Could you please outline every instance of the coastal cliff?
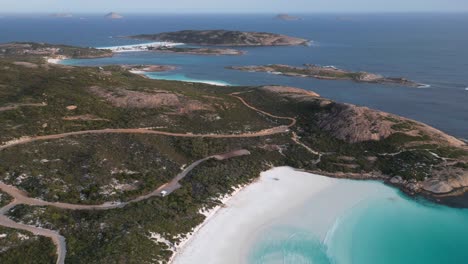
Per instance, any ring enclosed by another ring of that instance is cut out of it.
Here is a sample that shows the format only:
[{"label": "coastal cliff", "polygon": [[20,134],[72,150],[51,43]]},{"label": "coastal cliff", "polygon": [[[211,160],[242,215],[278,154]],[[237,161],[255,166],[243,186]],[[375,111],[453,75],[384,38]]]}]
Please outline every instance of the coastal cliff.
[{"label": "coastal cliff", "polygon": [[170,42],[203,45],[226,46],[283,46],[306,45],[310,42],[308,40],[279,34],[260,32],[246,32],[222,30],[183,30],[185,31],[170,32],[154,34],[144,34],[131,36],[128,38],[136,39],[140,39],[156,41],[165,41]]}]

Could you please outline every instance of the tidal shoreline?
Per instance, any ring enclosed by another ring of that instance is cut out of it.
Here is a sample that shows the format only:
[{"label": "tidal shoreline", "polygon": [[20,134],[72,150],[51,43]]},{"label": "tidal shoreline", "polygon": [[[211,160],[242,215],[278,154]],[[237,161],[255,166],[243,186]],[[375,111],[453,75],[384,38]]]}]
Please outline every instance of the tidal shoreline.
[{"label": "tidal shoreline", "polygon": [[[256,181],[234,192],[223,200],[224,206],[218,207],[210,213],[203,223],[199,226],[177,247],[169,263],[174,264],[199,263],[213,264],[222,263],[230,264],[247,263],[271,263],[267,260],[293,257],[294,262],[287,258],[285,263],[294,263],[298,260],[306,260],[299,263],[329,263],[336,259],[347,259],[352,252],[346,244],[354,241],[360,245],[365,242],[348,234],[355,228],[363,228],[368,236],[370,231],[355,221],[348,223],[349,219],[365,219],[367,212],[372,216],[379,214],[383,206],[389,210],[391,219],[388,227],[401,231],[395,222],[399,220],[398,212],[402,213],[408,210],[416,213],[403,217],[403,221],[417,221],[419,214],[429,214],[442,224],[448,224],[451,217],[443,218],[447,215],[460,215],[462,221],[466,212],[459,209],[426,204],[401,193],[398,189],[385,185],[380,181],[363,181],[328,177],[297,170],[289,167],[277,167],[262,173]],[[383,257],[391,253],[386,245],[392,241],[377,242],[379,237],[370,235]],[[298,243],[294,250],[299,249],[304,235],[310,243],[304,252],[286,252],[291,243]],[[395,249],[396,260],[404,259],[407,246],[419,248],[411,243]],[[441,241],[434,237],[433,242],[428,241],[422,243],[428,246],[434,242],[444,246],[447,238],[443,236]],[[418,230],[407,235],[415,240],[422,230]],[[448,232],[455,232],[461,225],[459,223]],[[377,228],[383,223],[381,219],[371,228]],[[425,227],[431,230],[436,223]],[[315,254],[307,254],[311,249]],[[413,226],[404,227],[411,230]],[[458,253],[457,257],[464,253]]]},{"label": "tidal shoreline", "polygon": [[330,178],[297,171],[288,167],[278,167],[262,173],[260,177],[254,182],[240,190],[238,190],[225,201],[224,207],[216,209],[215,214],[207,218],[182,245],[178,247],[170,263],[174,264],[197,263],[213,264],[218,263],[244,263],[248,248],[244,247],[251,242],[253,233],[261,229],[294,208],[303,204],[311,195],[318,194],[324,190],[333,186],[337,180]]}]

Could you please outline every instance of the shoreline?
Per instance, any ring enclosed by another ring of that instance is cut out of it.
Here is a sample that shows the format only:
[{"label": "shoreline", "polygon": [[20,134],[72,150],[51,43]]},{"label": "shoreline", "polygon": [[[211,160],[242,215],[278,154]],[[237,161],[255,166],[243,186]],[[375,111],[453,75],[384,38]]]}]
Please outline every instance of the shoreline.
[{"label": "shoreline", "polygon": [[[323,256],[332,259],[337,252],[336,248],[341,242],[335,239],[341,235],[335,231],[345,225],[351,227],[342,221],[356,212],[360,212],[370,204],[378,201],[391,204],[399,204],[405,201],[415,207],[433,208],[415,197],[408,195],[395,186],[387,184],[379,179],[363,181],[355,179],[330,177],[299,170],[289,167],[276,167],[261,173],[259,178],[251,183],[236,189],[234,192],[224,197],[222,201],[223,205],[215,207],[206,214],[207,218],[188,235],[176,246],[168,263],[173,264],[199,263],[212,264],[222,263],[226,264],[255,263],[252,259],[258,260],[263,248],[269,246],[273,243],[281,243],[292,238],[293,234],[311,236],[320,248],[332,248],[333,252],[323,251]],[[444,210],[456,210],[456,208],[444,207]],[[293,233],[289,233],[292,227]]]},{"label": "shoreline", "polygon": [[[223,263],[239,263],[246,253],[245,245],[252,241],[251,233],[258,231],[295,208],[300,206],[312,196],[317,195],[328,188],[332,187],[338,180],[324,176],[298,171],[290,167],[277,167],[261,173],[259,178],[247,185],[237,189],[223,200],[223,206],[218,206],[208,213],[208,217],[182,242],[176,247],[174,253],[169,262],[171,264],[199,263],[198,261],[208,264]],[[209,248],[213,254],[209,256],[199,252],[204,248]],[[228,259],[232,262],[222,262],[222,258]],[[288,199],[288,203],[280,203],[283,199]],[[211,243],[212,240],[225,242]],[[290,196],[288,190],[294,189]],[[242,210],[243,214],[237,214]],[[227,230],[225,226],[231,226]],[[213,236],[223,236],[218,238]]]},{"label": "shoreline", "polygon": [[170,264],[174,263],[177,256],[183,253],[184,249],[197,235],[200,230],[209,223],[211,219],[213,219],[216,215],[221,209],[225,208],[227,202],[228,202],[241,192],[247,187],[251,184],[255,183],[257,181],[254,181],[249,184],[244,185],[234,188],[234,191],[226,195],[220,199],[221,204],[214,207],[206,211],[203,209],[199,211],[206,217],[202,223],[195,227],[193,231],[187,234],[185,238],[184,238],[178,243],[174,246],[174,250],[172,255],[168,262]]},{"label": "shoreline", "polygon": [[132,52],[150,51],[151,48],[170,47],[174,47],[178,46],[185,45],[184,43],[162,42],[148,42],[150,43],[133,44],[116,46],[102,47],[96,47],[96,49],[110,50],[115,53]]}]

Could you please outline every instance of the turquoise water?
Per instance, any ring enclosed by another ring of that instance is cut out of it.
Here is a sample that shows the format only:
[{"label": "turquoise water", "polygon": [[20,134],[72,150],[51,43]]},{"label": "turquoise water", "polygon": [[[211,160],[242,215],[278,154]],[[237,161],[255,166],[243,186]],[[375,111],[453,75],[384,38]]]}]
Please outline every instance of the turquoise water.
[{"label": "turquoise water", "polygon": [[[468,263],[468,209],[455,209],[410,199],[401,195],[398,191],[379,183],[358,183],[367,185],[368,190],[373,189],[378,192],[379,196],[371,195],[342,212],[333,224],[329,226],[327,235],[321,238],[312,227],[317,219],[322,217],[323,207],[314,204],[313,199],[305,206],[264,230],[257,237],[248,256],[248,263],[255,264],[265,263],[302,264],[331,264],[460,264]],[[328,199],[321,198],[318,203],[333,201],[328,206],[333,206],[341,192],[335,192],[335,194],[325,193]],[[306,214],[299,211],[308,210],[314,213]],[[346,196],[340,199],[350,199]],[[296,220],[300,219],[301,224]]]}]

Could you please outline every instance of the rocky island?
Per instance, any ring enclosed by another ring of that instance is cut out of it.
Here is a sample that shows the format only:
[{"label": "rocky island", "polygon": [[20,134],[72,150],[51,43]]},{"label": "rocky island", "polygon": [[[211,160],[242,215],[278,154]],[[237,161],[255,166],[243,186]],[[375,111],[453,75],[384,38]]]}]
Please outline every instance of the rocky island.
[{"label": "rocky island", "polygon": [[233,49],[208,48],[196,48],[186,47],[160,46],[158,47],[150,47],[149,46],[148,51],[160,52],[165,53],[177,53],[181,54],[202,55],[243,55],[247,52],[244,51]]},{"label": "rocky island", "polygon": [[297,21],[304,20],[301,17],[293,16],[286,14],[277,14],[279,15],[275,16],[275,19],[286,21]]},{"label": "rocky island", "polygon": [[53,13],[55,14],[51,14],[50,17],[63,18],[69,18],[73,17],[73,14],[69,13]]},{"label": "rocky island", "polygon": [[[411,196],[423,196],[440,203],[468,208],[466,193],[468,185],[468,151],[466,143],[420,122],[372,109],[333,101],[299,88],[279,86],[232,86],[221,88],[207,84],[145,79],[128,71],[148,69],[148,65],[134,66],[72,67],[47,63],[46,57],[52,55],[86,57],[111,55],[110,51],[36,43],[0,44],[0,207],[0,231],[9,237],[29,236],[35,240],[9,240],[8,251],[1,252],[3,259],[22,260],[9,263],[96,263],[168,263],[178,247],[223,199],[237,189],[258,179],[260,172],[276,166],[288,166],[330,177],[377,180],[396,186]],[[32,254],[21,254],[26,249]]]},{"label": "rocky island", "polygon": [[110,19],[122,19],[123,17],[123,16],[119,14],[114,12],[111,12],[107,14],[106,13],[105,18]]},{"label": "rocky island", "polygon": [[180,43],[201,45],[224,46],[284,46],[305,45],[309,45],[309,40],[272,33],[258,32],[248,32],[221,30],[183,30],[185,31],[170,32],[154,34],[144,34],[132,36],[128,38],[156,41],[160,41]]},{"label": "rocky island", "polygon": [[275,64],[259,66],[236,66],[226,67],[230,69],[251,72],[265,72],[271,74],[283,75],[293,77],[306,77],[327,80],[351,80],[357,82],[367,83],[390,84],[419,88],[428,86],[427,85],[419,83],[403,78],[384,77],[384,76],[367,72],[356,72],[340,69],[333,66],[322,66],[310,64],[307,64],[303,67]]}]

